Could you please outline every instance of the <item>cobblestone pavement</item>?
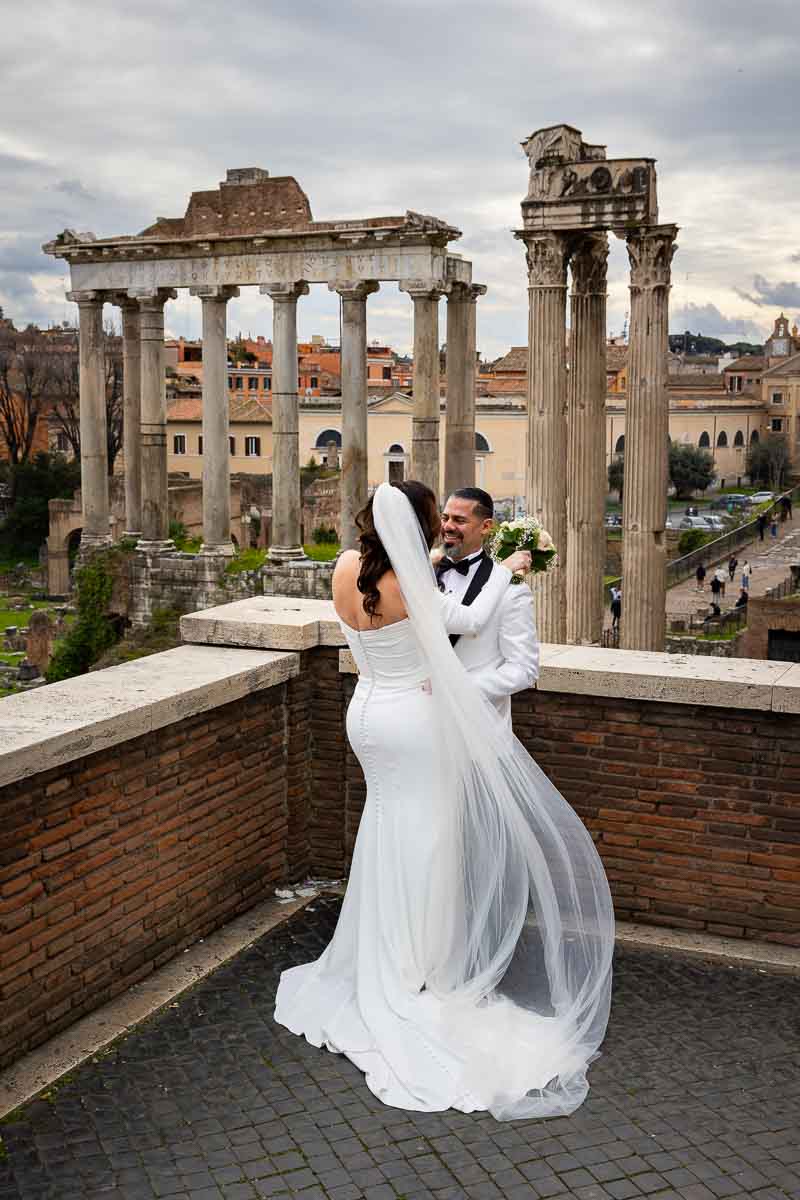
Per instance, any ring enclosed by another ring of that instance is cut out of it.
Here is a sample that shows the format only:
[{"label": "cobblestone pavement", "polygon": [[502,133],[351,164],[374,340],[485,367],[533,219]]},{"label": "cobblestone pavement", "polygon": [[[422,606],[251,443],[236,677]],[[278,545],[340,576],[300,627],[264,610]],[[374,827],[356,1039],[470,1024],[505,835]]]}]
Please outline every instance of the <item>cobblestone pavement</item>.
[{"label": "cobblestone pavement", "polygon": [[272,1000],[280,968],[316,956],[331,935],[339,901],[325,898],[280,926],[62,1083],[0,1125],[4,1146],[0,1175],[1,1200],[190,1200],[359,1200],[528,1198],[594,1200],[729,1200],[751,1195],[761,1200],[800,1200],[800,983],[793,977],[627,949],[617,952],[612,1020],[602,1056],[591,1069],[591,1096],[575,1116],[543,1122],[498,1123],[486,1115],[406,1113],[380,1105],[349,1061],[314,1048],[273,1025]]}]

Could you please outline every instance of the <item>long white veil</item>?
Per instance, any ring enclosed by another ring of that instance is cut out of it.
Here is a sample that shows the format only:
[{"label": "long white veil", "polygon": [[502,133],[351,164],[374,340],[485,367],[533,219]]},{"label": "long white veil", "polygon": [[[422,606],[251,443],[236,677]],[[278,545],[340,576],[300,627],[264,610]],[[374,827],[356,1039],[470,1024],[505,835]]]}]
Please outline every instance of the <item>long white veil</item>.
[{"label": "long white veil", "polygon": [[613,908],[605,872],[587,829],[478,689],[450,646],[427,547],[412,507],[401,489],[382,483],[373,497],[373,521],[398,579],[411,625],[430,673],[434,717],[442,751],[443,796],[451,811],[454,846],[438,880],[443,908],[436,968],[425,984],[442,1005],[451,1034],[468,1039],[472,1053],[471,1087],[497,1119],[564,1115],[578,1107],[587,1093],[586,1070],[604,1037],[609,1011],[614,930]]}]

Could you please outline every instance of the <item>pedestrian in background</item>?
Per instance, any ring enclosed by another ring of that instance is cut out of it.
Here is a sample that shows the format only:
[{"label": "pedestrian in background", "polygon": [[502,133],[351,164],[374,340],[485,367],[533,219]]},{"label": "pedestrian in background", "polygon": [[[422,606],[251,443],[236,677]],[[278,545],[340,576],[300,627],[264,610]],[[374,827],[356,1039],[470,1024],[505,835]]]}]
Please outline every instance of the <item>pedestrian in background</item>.
[{"label": "pedestrian in background", "polygon": [[718,573],[715,572],[711,578],[710,585],[713,601],[716,602],[719,598],[722,586]]},{"label": "pedestrian in background", "polygon": [[766,515],[763,512],[759,514],[757,521],[757,528],[760,542],[764,540],[767,521]]},{"label": "pedestrian in background", "polygon": [[749,589],[750,578],[752,570],[749,561],[745,560],[742,567],[742,590],[748,593]]},{"label": "pedestrian in background", "polygon": [[612,586],[611,593],[611,604],[610,609],[612,617],[612,629],[618,629],[621,615],[621,589]]},{"label": "pedestrian in background", "polygon": [[702,592],[704,589],[704,583],[706,575],[706,569],[701,561],[696,568],[696,579],[697,591]]},{"label": "pedestrian in background", "polygon": [[738,558],[733,554],[729,560],[728,567],[729,578],[731,583],[734,581],[736,571],[738,564]]},{"label": "pedestrian in background", "polygon": [[778,535],[778,528],[777,511],[773,511],[770,527],[771,537],[774,539],[776,539]]},{"label": "pedestrian in background", "polygon": [[715,573],[715,577],[720,584],[720,594],[724,599],[727,580],[727,575],[725,569],[720,566]]}]

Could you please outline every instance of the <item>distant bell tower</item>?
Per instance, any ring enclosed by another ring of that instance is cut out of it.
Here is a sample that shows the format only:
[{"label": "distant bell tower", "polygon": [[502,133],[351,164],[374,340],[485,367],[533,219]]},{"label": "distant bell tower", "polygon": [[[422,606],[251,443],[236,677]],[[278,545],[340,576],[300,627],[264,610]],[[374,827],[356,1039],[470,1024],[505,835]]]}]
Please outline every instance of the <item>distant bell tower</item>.
[{"label": "distant bell tower", "polygon": [[782,312],[775,322],[773,331],[765,344],[765,355],[768,359],[775,358],[787,357],[792,353],[793,343],[788,320]]}]

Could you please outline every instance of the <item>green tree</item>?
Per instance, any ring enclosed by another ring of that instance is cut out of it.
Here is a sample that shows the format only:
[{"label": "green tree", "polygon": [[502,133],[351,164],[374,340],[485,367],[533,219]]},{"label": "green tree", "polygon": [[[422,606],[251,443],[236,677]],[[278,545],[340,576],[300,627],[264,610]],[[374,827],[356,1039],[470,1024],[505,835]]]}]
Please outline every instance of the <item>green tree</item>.
[{"label": "green tree", "polygon": [[709,451],[692,445],[685,445],[670,441],[669,452],[669,479],[675,490],[677,499],[690,499],[697,490],[704,491],[712,484],[716,476],[713,454]]},{"label": "green tree", "polygon": [[0,528],[0,545],[4,557],[28,557],[37,553],[42,542],[47,538],[49,526],[49,499],[69,499],[80,485],[80,464],[76,461],[69,461],[62,455],[39,452],[33,460],[10,467],[11,484],[14,503],[5,521]]},{"label": "green tree", "polygon": [[762,440],[750,443],[746,459],[746,471],[753,483],[758,482],[777,491],[783,489],[790,463],[789,452],[785,436],[778,433],[770,433]]},{"label": "green tree", "polygon": [[620,505],[623,500],[624,478],[624,454],[617,454],[611,461],[608,466],[608,486],[610,491],[615,491],[618,493]]}]

